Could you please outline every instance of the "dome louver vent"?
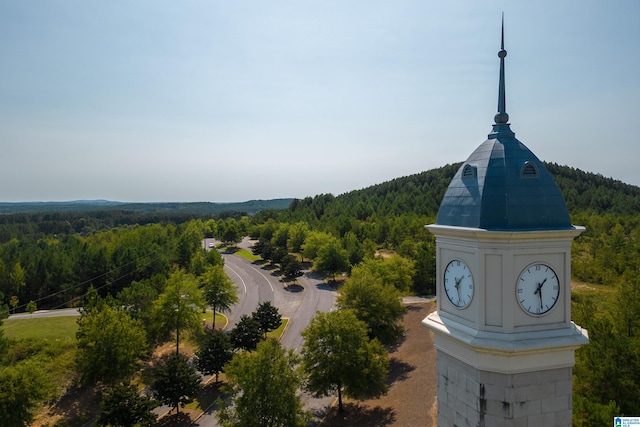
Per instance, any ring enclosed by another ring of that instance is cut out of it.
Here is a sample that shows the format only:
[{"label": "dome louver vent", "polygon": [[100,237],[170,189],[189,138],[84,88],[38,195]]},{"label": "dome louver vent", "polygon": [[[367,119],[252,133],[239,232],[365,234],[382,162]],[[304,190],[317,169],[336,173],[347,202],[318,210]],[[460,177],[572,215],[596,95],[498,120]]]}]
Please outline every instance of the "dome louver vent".
[{"label": "dome louver vent", "polygon": [[525,163],[522,169],[521,174],[523,177],[527,177],[532,178],[538,177],[538,171],[534,163],[529,162],[525,162]]},{"label": "dome louver vent", "polygon": [[476,168],[473,166],[469,164],[465,165],[463,170],[462,173],[462,178],[465,179],[472,179],[476,177]]}]

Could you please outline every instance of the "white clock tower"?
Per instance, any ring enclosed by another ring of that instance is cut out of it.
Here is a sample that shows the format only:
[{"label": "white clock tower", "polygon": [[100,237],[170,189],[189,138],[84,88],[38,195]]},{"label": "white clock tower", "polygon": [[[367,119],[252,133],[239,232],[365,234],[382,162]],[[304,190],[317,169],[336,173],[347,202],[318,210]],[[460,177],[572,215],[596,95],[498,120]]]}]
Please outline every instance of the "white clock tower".
[{"label": "white clock tower", "polygon": [[566,204],[557,186],[541,161],[517,139],[511,130],[506,111],[504,69],[504,29],[501,46],[498,110],[492,132],[461,166],[450,184],[441,204],[436,223],[426,226],[436,237],[437,310],[422,321],[432,331],[437,352],[438,401],[438,426],[525,426],[529,427],[572,426],[572,370],[575,350],[588,342],[587,332],[571,321],[570,305],[571,285],[571,242],[585,229],[571,224]]}]

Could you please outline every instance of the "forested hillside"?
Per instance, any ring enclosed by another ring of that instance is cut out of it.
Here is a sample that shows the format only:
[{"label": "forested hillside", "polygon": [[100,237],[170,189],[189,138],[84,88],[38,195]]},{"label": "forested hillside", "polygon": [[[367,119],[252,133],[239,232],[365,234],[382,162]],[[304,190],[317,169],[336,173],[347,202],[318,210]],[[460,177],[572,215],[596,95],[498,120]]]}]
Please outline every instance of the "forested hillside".
[{"label": "forested hillside", "polygon": [[[574,426],[598,426],[608,424],[614,416],[640,413],[640,334],[640,188],[610,178],[547,162],[547,167],[564,195],[573,224],[586,226],[586,231],[574,240],[572,255],[572,275],[576,285],[573,294],[573,316],[576,322],[589,330],[591,343],[577,352],[574,373]],[[433,293],[435,285],[435,245],[433,237],[424,229],[424,225],[435,221],[439,203],[460,164],[455,164],[351,192],[335,197],[326,194],[293,201],[289,210],[276,215],[272,212],[263,218],[291,224],[308,224],[311,228],[339,238],[351,265],[355,265],[381,248],[391,250],[399,257],[408,261],[412,271],[412,290],[416,293]],[[328,265],[325,256],[317,253],[320,265]]]},{"label": "forested hillside", "polygon": [[[299,200],[294,200],[290,206],[291,218],[296,219],[327,220],[345,215],[363,220],[373,216],[399,215],[414,214],[428,216],[436,216],[439,204],[451,180],[461,165],[457,163],[417,174],[399,178],[373,186],[343,194],[337,197],[330,195],[320,195]],[[569,210],[571,214],[584,213],[634,215],[640,211],[640,187],[631,185],[597,174],[585,172],[568,166],[561,166],[554,163],[544,163],[563,193]]]},{"label": "forested hillside", "polygon": [[[435,221],[440,201],[460,164],[454,164],[339,195],[323,194],[291,201],[286,209],[267,208],[251,215],[249,209],[213,214],[191,211],[194,206],[159,207],[151,212],[115,209],[87,211],[26,212],[0,215],[0,305],[17,312],[38,308],[55,308],[87,304],[87,293],[114,300],[117,306],[128,308],[136,318],[146,319],[153,301],[165,292],[177,270],[198,278],[212,262],[200,244],[204,235],[232,244],[247,235],[257,239],[256,254],[279,269],[287,280],[295,280],[303,264],[326,274],[327,279],[355,281],[354,276],[367,287],[407,294],[435,294],[435,240],[424,226]],[[564,194],[573,224],[586,226],[586,231],[574,240],[572,255],[574,288],[573,313],[575,321],[589,330],[591,344],[577,351],[574,387],[574,426],[604,426],[615,415],[640,413],[638,398],[640,389],[640,188],[565,166],[546,164]],[[0,334],[0,356],[5,349]]]}]

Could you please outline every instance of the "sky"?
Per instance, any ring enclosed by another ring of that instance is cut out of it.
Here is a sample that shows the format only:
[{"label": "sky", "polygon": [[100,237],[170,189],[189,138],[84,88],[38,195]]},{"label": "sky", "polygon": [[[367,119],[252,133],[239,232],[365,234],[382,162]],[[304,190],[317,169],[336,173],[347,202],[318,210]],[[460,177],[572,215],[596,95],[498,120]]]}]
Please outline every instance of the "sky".
[{"label": "sky", "polygon": [[541,159],[640,186],[640,0],[441,1],[411,0],[171,0],[0,0],[0,202],[106,199],[127,202],[237,202],[255,199],[300,198],[326,193],[337,195],[464,160],[488,137],[497,107],[501,13],[505,13],[506,107],[515,136]]}]

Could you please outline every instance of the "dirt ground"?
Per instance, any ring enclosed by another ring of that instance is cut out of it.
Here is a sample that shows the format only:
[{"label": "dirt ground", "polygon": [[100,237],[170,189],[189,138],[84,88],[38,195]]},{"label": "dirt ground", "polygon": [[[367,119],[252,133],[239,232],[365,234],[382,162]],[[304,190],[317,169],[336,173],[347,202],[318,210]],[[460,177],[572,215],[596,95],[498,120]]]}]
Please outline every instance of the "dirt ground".
[{"label": "dirt ground", "polygon": [[434,303],[407,304],[407,312],[403,319],[405,334],[404,340],[389,353],[390,361],[389,390],[387,395],[377,399],[363,400],[345,400],[345,411],[340,415],[335,407],[327,416],[320,426],[324,427],[350,426],[359,427],[389,426],[406,427],[430,427],[436,425],[436,399],[437,389],[436,366],[436,353],[433,343],[433,333],[420,323],[435,307]]}]

